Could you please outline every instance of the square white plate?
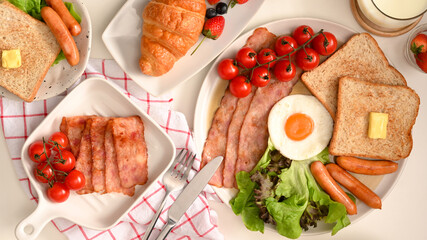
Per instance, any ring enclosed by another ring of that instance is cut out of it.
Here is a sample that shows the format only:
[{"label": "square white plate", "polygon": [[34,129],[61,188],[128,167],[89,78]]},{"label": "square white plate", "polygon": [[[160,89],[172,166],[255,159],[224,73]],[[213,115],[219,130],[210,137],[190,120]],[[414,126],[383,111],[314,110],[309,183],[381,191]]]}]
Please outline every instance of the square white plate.
[{"label": "square white plate", "polygon": [[[123,93],[110,83],[102,79],[97,78],[86,80],[80,84],[63,99],[58,105],[42,122],[27,139],[23,147],[21,155],[23,165],[26,172],[39,197],[39,204],[35,211],[18,225],[16,232],[17,238],[35,238],[46,223],[55,218],[61,217],[86,227],[99,230],[105,230],[117,224],[120,220],[134,205],[140,201],[143,195],[152,183],[156,182],[172,162],[175,155],[175,147],[169,136],[161,129],[159,125],[133,103]],[[144,122],[145,136],[148,152],[148,181],[145,185],[137,186],[133,198],[118,193],[100,194],[95,193],[83,195],[79,195],[72,190],[69,199],[62,203],[52,203],[47,196],[47,184],[40,183],[33,177],[33,171],[36,165],[29,157],[27,153],[29,145],[37,140],[48,137],[54,132],[58,131],[63,116],[92,115],[93,113],[100,116],[121,117],[139,115]],[[28,235],[23,229],[28,226],[34,227],[33,233]]]},{"label": "square white plate", "polygon": [[[225,27],[221,36],[216,40],[206,39],[196,52],[191,56],[191,52],[196,48],[198,43],[203,39],[203,35],[200,35],[199,40],[187,53],[186,55],[176,62],[173,68],[167,73],[158,77],[149,76],[142,73],[139,66],[140,50],[140,42],[142,34],[142,13],[149,0],[128,0],[111,21],[103,33],[102,38],[107,48],[119,65],[138,85],[151,94],[155,96],[161,95],[171,90],[191,77],[208,64],[230,44],[243,30],[262,5],[265,0],[259,0],[249,1],[242,5],[237,4],[234,8],[228,10],[228,13],[224,15],[225,19]],[[208,8],[213,6],[207,5]]]}]

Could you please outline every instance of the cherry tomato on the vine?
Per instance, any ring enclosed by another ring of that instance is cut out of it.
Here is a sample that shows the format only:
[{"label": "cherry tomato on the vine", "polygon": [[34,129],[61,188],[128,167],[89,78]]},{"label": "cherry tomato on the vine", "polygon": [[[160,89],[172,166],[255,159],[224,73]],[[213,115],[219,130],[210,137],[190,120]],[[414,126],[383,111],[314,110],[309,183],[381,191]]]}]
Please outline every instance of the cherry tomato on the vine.
[{"label": "cherry tomato on the vine", "polygon": [[319,64],[320,59],[319,55],[316,51],[311,48],[300,49],[296,54],[295,61],[297,65],[298,66],[305,71],[311,70],[318,66]]},{"label": "cherry tomato on the vine", "polygon": [[63,183],[59,182],[55,182],[52,187],[48,188],[47,193],[48,197],[51,201],[59,203],[67,200],[70,194],[70,192],[67,186]]},{"label": "cherry tomato on the vine", "polygon": [[46,161],[50,156],[51,155],[51,151],[48,144],[47,143],[45,147],[43,146],[43,142],[42,139],[31,144],[28,149],[28,154],[31,160],[37,163]]},{"label": "cherry tomato on the vine", "polygon": [[258,87],[262,87],[266,86],[269,82],[271,78],[271,76],[269,70],[265,67],[256,67],[252,72],[251,82],[254,86]]},{"label": "cherry tomato on the vine", "polygon": [[274,74],[279,81],[286,82],[291,80],[295,77],[296,73],[296,68],[293,63],[292,63],[287,60],[281,60],[279,61],[278,61],[274,69]]},{"label": "cherry tomato on the vine", "polygon": [[244,47],[239,50],[236,55],[236,60],[238,64],[239,67],[246,68],[251,68],[255,66],[256,64],[256,58],[257,54],[256,53],[253,49],[248,47]]},{"label": "cherry tomato on the vine", "polygon": [[239,72],[237,65],[237,62],[233,59],[223,59],[219,64],[217,70],[220,77],[225,80],[230,80],[237,76]]},{"label": "cherry tomato on the vine", "polygon": [[34,170],[34,175],[36,179],[37,180],[42,183],[46,183],[52,180],[53,173],[53,169],[51,168],[47,162],[40,162]]},{"label": "cherry tomato on the vine", "polygon": [[251,91],[251,85],[247,78],[245,76],[239,75],[231,80],[229,86],[230,92],[235,96],[239,98],[241,98],[245,97],[249,95]]},{"label": "cherry tomato on the vine", "polygon": [[[60,171],[67,172],[71,171],[74,168],[76,161],[74,156],[70,151],[64,150],[60,152],[62,153],[57,152],[54,157],[53,160],[52,164],[53,168]],[[61,156],[62,154],[62,158],[61,160]]]},{"label": "cherry tomato on the vine", "polygon": [[[275,49],[277,56],[282,56],[287,54],[291,52],[296,48],[298,47],[298,45],[294,38],[293,38],[289,36],[282,36],[277,39],[275,43]],[[295,52],[291,54],[292,55],[296,54],[295,53]]]},{"label": "cherry tomato on the vine", "polygon": [[332,33],[328,32],[323,32],[313,39],[311,43],[313,49],[321,55],[326,56],[332,54],[337,48],[337,40],[335,36]]},{"label": "cherry tomato on the vine", "polygon": [[298,45],[301,45],[307,42],[314,34],[314,33],[313,29],[309,26],[305,25],[301,25],[295,29],[292,35],[292,36],[296,41]]},{"label": "cherry tomato on the vine", "polygon": [[68,147],[69,141],[67,137],[64,133],[60,132],[54,132],[49,139],[49,143],[51,146],[55,146],[54,142],[56,142],[57,143],[60,150],[62,150]]},{"label": "cherry tomato on the vine", "polygon": [[276,54],[273,50],[268,48],[264,48],[259,52],[257,56],[257,60],[259,64],[265,66],[263,67],[268,67],[273,68],[276,63],[276,61],[272,62],[268,64],[265,63],[267,63],[277,58]]},{"label": "cherry tomato on the vine", "polygon": [[77,170],[72,170],[67,176],[65,179],[65,184],[69,189],[74,190],[78,190],[82,189],[85,185],[85,177],[83,173]]}]

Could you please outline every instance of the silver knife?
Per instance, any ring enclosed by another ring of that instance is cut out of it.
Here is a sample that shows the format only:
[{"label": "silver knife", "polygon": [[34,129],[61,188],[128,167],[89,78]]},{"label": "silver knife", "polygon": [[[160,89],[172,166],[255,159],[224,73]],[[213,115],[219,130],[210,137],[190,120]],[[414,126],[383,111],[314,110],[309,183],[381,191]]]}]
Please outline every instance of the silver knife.
[{"label": "silver knife", "polygon": [[204,188],[212,177],[223,160],[223,156],[218,156],[212,160],[200,170],[185,188],[177,198],[170,208],[168,212],[168,220],[166,225],[162,229],[157,239],[165,239],[168,234],[192,204],[199,194]]}]

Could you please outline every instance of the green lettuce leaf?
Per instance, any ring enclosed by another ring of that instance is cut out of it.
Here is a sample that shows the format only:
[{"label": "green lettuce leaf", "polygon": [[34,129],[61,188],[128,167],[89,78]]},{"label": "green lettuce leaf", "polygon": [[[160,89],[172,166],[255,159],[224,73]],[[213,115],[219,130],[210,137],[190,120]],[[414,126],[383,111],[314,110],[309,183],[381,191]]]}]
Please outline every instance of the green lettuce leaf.
[{"label": "green lettuce leaf", "polygon": [[249,230],[253,231],[257,231],[264,232],[264,224],[263,220],[259,216],[259,209],[256,205],[254,195],[254,190],[257,184],[251,181],[249,173],[244,171],[242,171],[236,174],[236,180],[238,187],[240,190],[236,197],[230,200],[230,204],[234,213],[237,215],[242,215],[242,219],[245,225]]}]

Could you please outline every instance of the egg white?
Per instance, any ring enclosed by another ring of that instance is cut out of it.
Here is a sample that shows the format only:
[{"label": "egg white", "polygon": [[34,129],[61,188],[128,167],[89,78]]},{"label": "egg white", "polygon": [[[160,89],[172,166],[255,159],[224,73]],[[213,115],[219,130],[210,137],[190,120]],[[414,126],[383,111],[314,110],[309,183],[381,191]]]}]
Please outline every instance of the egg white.
[{"label": "egg white", "polygon": [[[290,95],[277,102],[270,111],[268,119],[268,129],[271,140],[275,148],[279,150],[281,154],[290,159],[295,160],[306,160],[318,154],[326,147],[327,147],[332,136],[333,128],[333,121],[329,113],[319,101],[314,96],[302,95]],[[285,124],[288,117],[296,113],[302,113],[310,116],[314,123],[314,128],[312,133],[304,139],[300,141],[294,141],[287,136],[285,132]]]}]

